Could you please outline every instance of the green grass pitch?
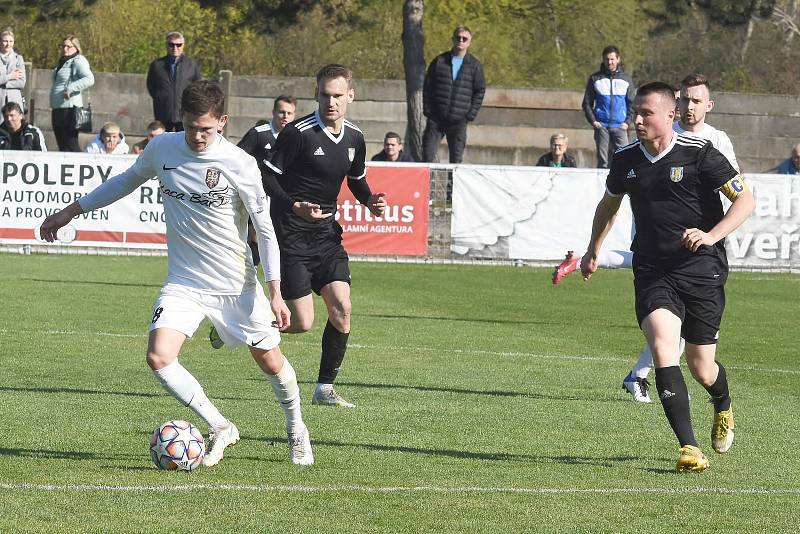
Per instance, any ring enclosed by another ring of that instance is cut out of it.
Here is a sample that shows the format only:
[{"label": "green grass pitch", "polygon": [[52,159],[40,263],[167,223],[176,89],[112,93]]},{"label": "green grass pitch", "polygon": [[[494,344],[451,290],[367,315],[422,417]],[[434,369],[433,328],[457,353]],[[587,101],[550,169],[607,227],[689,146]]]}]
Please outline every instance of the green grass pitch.
[{"label": "green grass pitch", "polygon": [[800,521],[800,422],[796,416],[800,392],[797,342],[800,277],[786,274],[732,273],[727,286],[728,303],[717,353],[728,369],[738,430],[731,453],[717,456],[710,447],[711,408],[703,388],[689,380],[694,429],[712,465],[704,474],[673,474],[678,448],[659,404],[639,405],[619,387],[644,342],[633,315],[631,271],[601,271],[587,284],[575,275],[552,287],[547,269],[507,267],[353,263],[353,326],[347,357],[336,387],[358,407],[354,411],[311,406],[310,396],[318,365],[323,306],[317,299],[317,322],[312,333],[283,336],[282,348],[297,370],[317,464],[305,469],[288,462],[283,417],[269,386],[244,348],[216,351],[208,345],[206,325],[184,347],[181,362],[196,375],[223,413],[237,423],[243,438],[217,467],[182,473],[157,471],[150,461],[146,443],[153,428],[170,419],[187,418],[206,432],[203,422],[161,389],[144,362],[148,321],[166,270],[166,258],[109,257],[1,254],[0,263],[0,532],[585,532],[792,532]]}]

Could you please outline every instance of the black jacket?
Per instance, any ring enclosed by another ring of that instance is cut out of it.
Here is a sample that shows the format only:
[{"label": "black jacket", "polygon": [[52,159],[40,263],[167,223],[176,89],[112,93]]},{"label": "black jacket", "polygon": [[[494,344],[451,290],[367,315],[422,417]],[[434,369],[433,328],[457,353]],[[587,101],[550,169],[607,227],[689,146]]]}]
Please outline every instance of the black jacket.
[{"label": "black jacket", "polygon": [[[548,152],[539,158],[538,163],[537,161],[536,166],[547,167],[553,167],[553,157],[552,153]],[[561,167],[577,167],[576,162],[574,158],[568,154],[564,154]]]},{"label": "black jacket", "polygon": [[175,81],[170,78],[170,68],[167,56],[154,60],[150,65],[147,76],[147,89],[153,100],[153,112],[154,118],[166,123],[181,122],[180,113],[182,91],[192,82],[201,78],[199,66],[196,60],[182,55],[177,62]]},{"label": "black jacket", "polygon": [[[402,150],[401,150],[398,158],[395,162],[416,162],[411,155]],[[374,155],[371,159],[371,161],[388,162],[388,158],[384,150],[381,150],[380,152]]]},{"label": "black jacket", "polygon": [[448,51],[438,56],[430,63],[425,77],[423,93],[423,111],[425,116],[432,119],[438,123],[453,124],[473,121],[480,109],[485,92],[485,79],[482,65],[475,57],[468,53],[464,56],[464,60],[456,80],[452,80],[452,53]]},{"label": "black jacket", "polygon": [[23,121],[21,127],[18,131],[13,133],[7,130],[7,126],[4,122],[0,127],[0,150],[19,150],[42,151],[44,150],[41,131],[37,128]]}]

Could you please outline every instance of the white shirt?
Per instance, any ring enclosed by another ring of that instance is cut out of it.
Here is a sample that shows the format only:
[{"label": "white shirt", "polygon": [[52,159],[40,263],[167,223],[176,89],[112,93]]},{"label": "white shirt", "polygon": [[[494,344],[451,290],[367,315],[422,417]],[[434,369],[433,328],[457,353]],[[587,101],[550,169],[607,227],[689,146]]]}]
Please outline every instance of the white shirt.
[{"label": "white shirt", "polygon": [[673,130],[678,133],[682,133],[710,141],[714,147],[724,155],[737,172],[740,171],[731,141],[727,134],[723,131],[715,128],[705,122],[702,130],[698,132],[689,131],[682,128],[679,121],[673,122]]},{"label": "white shirt", "polygon": [[79,201],[83,211],[89,211],[107,205],[126,195],[154,176],[158,177],[166,218],[168,257],[167,284],[176,284],[213,294],[236,294],[257,284],[250,248],[247,244],[247,221],[250,216],[259,236],[259,246],[267,280],[280,280],[280,265],[278,245],[269,214],[269,200],[262,189],[260,172],[254,158],[219,135],[204,151],[195,153],[187,145],[184,132],[164,133],[152,139],[130,169],[107,181]]}]

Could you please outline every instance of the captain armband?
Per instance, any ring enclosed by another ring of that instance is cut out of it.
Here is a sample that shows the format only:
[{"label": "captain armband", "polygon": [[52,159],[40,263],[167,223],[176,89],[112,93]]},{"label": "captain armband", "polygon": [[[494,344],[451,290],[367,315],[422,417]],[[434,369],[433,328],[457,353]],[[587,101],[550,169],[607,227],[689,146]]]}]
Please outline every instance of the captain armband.
[{"label": "captain armband", "polygon": [[731,202],[749,189],[744,179],[741,175],[737,175],[722,186],[720,190]]}]

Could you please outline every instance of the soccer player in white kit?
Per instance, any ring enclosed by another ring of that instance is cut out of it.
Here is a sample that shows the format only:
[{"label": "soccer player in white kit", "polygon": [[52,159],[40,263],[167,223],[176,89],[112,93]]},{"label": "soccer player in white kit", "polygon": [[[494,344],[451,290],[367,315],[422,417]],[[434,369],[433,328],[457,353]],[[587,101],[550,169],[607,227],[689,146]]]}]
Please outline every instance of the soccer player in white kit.
[{"label": "soccer player in white kit", "polygon": [[[307,465],[314,463],[308,430],[301,415],[300,394],[294,370],[279,348],[280,331],[288,327],[291,315],[280,292],[280,255],[269,213],[269,201],[261,185],[261,175],[255,159],[219,135],[228,120],[224,111],[224,94],[216,83],[198,79],[183,91],[181,110],[185,131],[163,134],[151,140],[131,168],[105,182],[90,193],[45,220],[41,227],[41,237],[50,242],[55,241],[57,231],[78,215],[106,206],[124,197],[154,176],[158,177],[166,218],[168,257],[168,276],[154,307],[150,328],[147,362],[162,386],[181,402],[194,410],[209,426],[209,442],[203,464],[210,467],[221,461],[225,448],[239,441],[238,428],[218,411],[196,379],[177,359],[185,338],[192,336],[204,318],[209,319],[227,346],[247,344],[253,358],[266,375],[285,414],[290,458],[294,464]],[[248,216],[255,226],[269,294],[268,300],[257,278],[251,252],[246,240]]]}]

